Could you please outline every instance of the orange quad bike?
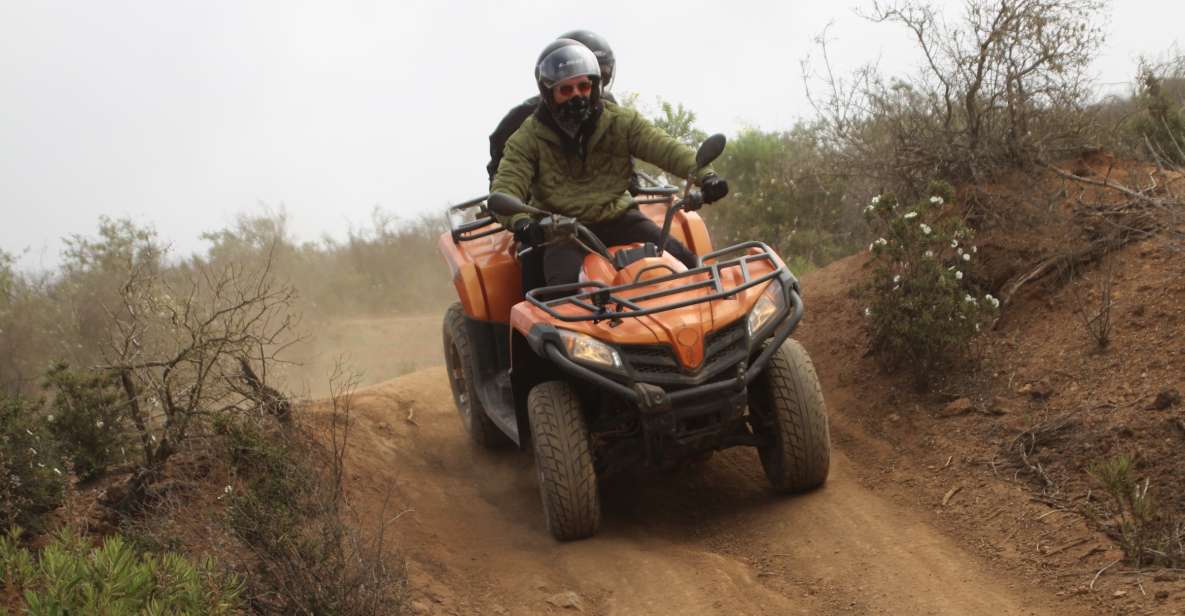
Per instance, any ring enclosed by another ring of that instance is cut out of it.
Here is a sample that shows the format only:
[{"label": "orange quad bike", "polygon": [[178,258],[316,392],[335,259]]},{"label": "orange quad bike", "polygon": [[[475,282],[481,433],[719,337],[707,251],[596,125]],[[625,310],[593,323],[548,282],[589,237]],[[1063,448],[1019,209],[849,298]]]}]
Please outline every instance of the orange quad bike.
[{"label": "orange quad bike", "polygon": [[[577,220],[536,209],[498,192],[450,208],[450,231],[440,236],[439,247],[449,265],[460,300],[447,310],[442,328],[449,382],[465,429],[478,445],[493,447],[508,442],[533,450],[547,527],[559,541],[594,535],[601,519],[598,479],[634,467],[665,468],[708,457],[715,451],[737,446],[756,447],[766,476],[777,492],[796,493],[821,486],[829,474],[830,448],[828,421],[820,385],[807,351],[790,336],[804,313],[798,281],[771,247],[755,240],[713,251],[705,225],[697,213],[703,198],[687,184],[681,192],[640,173],[649,183],[635,201],[663,230],[661,243],[607,247]],[[522,290],[519,256],[513,236],[496,223],[491,214],[507,216],[518,213],[537,216],[548,243],[576,240],[588,250],[578,283]],[[676,237],[700,258],[699,266],[690,269],[662,249],[668,237]],[[703,143],[695,158],[701,169],[723,152],[725,137],[716,134]],[[452,218],[470,211],[474,219],[453,225]]]}]

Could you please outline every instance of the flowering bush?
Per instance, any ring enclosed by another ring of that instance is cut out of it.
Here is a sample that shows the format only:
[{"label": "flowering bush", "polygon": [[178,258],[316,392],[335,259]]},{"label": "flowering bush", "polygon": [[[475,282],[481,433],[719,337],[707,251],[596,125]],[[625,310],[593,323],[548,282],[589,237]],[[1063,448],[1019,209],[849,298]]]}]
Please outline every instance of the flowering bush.
[{"label": "flowering bush", "polygon": [[971,242],[972,232],[957,218],[941,214],[954,193],[948,184],[935,182],[930,185],[930,197],[908,206],[900,203],[891,195],[875,196],[863,212],[880,237],[869,245],[874,267],[870,281],[859,289],[867,303],[864,312],[873,350],[887,367],[906,366],[921,386],[925,386],[928,378],[964,355],[972,338],[997,311],[1000,302],[990,295],[977,294],[969,286],[968,272],[975,264],[977,249]]},{"label": "flowering bush", "polygon": [[0,524],[4,529],[17,524],[36,531],[40,529],[39,519],[41,515],[56,508],[63,498],[66,469],[55,449],[54,441],[47,429],[45,420],[39,417],[40,403],[21,398],[9,398],[0,393]]},{"label": "flowering bush", "polygon": [[127,460],[128,433],[124,425],[124,405],[113,377],[106,374],[71,371],[65,364],[55,364],[47,373],[45,386],[55,393],[47,415],[49,429],[71,460],[79,480],[85,481],[102,475],[113,464]]}]

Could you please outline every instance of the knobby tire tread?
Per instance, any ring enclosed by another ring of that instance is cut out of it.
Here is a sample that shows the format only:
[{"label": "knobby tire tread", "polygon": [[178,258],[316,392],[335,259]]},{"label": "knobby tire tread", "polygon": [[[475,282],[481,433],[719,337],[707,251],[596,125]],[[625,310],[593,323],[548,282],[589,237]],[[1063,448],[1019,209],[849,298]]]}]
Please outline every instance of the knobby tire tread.
[{"label": "knobby tire tread", "polygon": [[[476,390],[476,381],[472,369],[471,341],[465,328],[464,313],[460,302],[451,305],[446,312],[443,325],[443,338],[446,367],[450,372],[450,388],[453,388],[450,344],[456,344],[462,365],[461,369],[465,375],[466,394],[469,401],[470,417],[467,421],[462,413],[461,418],[468,434],[474,442],[483,447],[493,449],[505,444],[508,440],[486,414]],[[457,397],[457,392],[453,391],[454,398],[459,410],[460,403]]]},{"label": "knobby tire tread", "polygon": [[534,386],[528,398],[531,431],[542,499],[549,529],[556,538],[563,541],[588,537],[596,532],[600,521],[600,507],[597,482],[587,429],[576,392],[569,384],[561,381],[550,381]]},{"label": "knobby tire tread", "polygon": [[811,359],[800,343],[788,338],[773,356],[767,370],[767,380],[769,391],[769,411],[774,414],[772,427],[780,433],[776,435],[778,443],[772,457],[773,464],[766,464],[766,473],[776,490],[791,493],[800,492],[816,488],[824,483],[829,473],[830,452],[829,427],[821,388]]}]

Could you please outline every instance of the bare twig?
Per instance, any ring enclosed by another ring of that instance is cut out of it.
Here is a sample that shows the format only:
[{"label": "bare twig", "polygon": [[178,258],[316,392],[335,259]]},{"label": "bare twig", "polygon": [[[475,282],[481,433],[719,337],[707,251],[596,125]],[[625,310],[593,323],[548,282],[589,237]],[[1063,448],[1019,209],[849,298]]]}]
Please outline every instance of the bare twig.
[{"label": "bare twig", "polygon": [[1092,579],[1089,586],[1089,590],[1093,591],[1095,583],[1104,572],[1111,567],[1116,564],[1123,561],[1120,559],[1112,562],[1108,564],[1099,570]]}]

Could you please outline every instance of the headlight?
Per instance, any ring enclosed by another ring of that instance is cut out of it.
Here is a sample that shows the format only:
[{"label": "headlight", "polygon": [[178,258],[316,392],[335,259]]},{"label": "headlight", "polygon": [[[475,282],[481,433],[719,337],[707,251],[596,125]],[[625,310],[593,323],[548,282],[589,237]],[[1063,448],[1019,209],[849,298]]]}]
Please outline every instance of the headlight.
[{"label": "headlight", "polygon": [[781,312],[785,304],[782,285],[778,280],[772,280],[748,316],[748,332],[750,337],[761,330],[773,317]]},{"label": "headlight", "polygon": [[617,351],[610,346],[595,339],[590,336],[560,329],[559,332],[564,344],[566,353],[570,358],[588,363],[597,364],[617,369],[621,369],[623,365],[621,358]]}]

